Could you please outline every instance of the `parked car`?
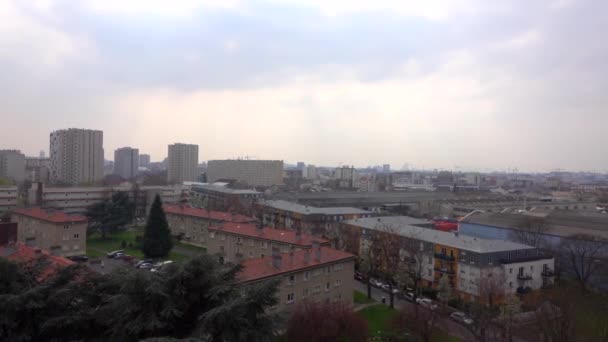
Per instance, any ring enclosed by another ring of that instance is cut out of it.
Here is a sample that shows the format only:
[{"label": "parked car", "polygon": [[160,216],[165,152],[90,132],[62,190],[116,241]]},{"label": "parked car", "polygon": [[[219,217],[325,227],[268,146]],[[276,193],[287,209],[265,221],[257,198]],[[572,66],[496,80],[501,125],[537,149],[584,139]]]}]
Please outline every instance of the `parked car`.
[{"label": "parked car", "polygon": [[136,263],[135,263],[134,267],[137,268],[141,268],[140,266],[144,264],[153,264],[153,260],[149,259],[143,259],[145,260],[141,260]]},{"label": "parked car", "polygon": [[[388,284],[384,284],[380,287],[386,292],[391,292],[390,285]],[[392,293],[394,294],[398,294],[400,291],[395,287],[392,288]]]},{"label": "parked car", "polygon": [[437,309],[437,305],[433,303],[434,302],[430,299],[426,298],[422,298],[418,303],[418,304],[431,310],[435,310]]},{"label": "parked car", "polygon": [[133,261],[135,258],[133,256],[126,254],[124,254],[119,258],[124,261],[129,262]]},{"label": "parked car", "polygon": [[161,271],[164,267],[174,262],[170,260],[166,260],[168,261],[163,261],[156,264],[154,266],[150,271],[153,272],[157,272]]},{"label": "parked car", "polygon": [[354,279],[360,281],[364,281],[365,279],[364,275],[363,274],[359,272],[355,272]]},{"label": "parked car", "polygon": [[151,263],[144,263],[140,265],[139,265],[138,269],[147,270],[152,270],[154,267],[155,266]]},{"label": "parked car", "polygon": [[[405,292],[401,297],[406,300],[410,302],[414,302],[414,298],[415,296],[413,292]],[[417,303],[419,300],[419,298],[416,298]]]},{"label": "parked car", "polygon": [[75,262],[86,262],[88,261],[88,257],[85,255],[81,255],[77,256],[69,256],[66,258]]},{"label": "parked car", "polygon": [[123,255],[125,251],[123,250],[117,250],[115,251],[114,251],[107,253],[107,257],[110,258],[115,258],[117,254],[122,253]]},{"label": "parked car", "polygon": [[467,325],[469,325],[473,324],[473,320],[471,318],[467,317],[465,313],[461,312],[452,312],[454,313],[450,314],[450,318],[455,321],[463,323]]},{"label": "parked car", "polygon": [[370,285],[375,286],[373,287],[381,288],[383,284],[383,283],[378,280],[372,278],[372,279],[369,280]]}]

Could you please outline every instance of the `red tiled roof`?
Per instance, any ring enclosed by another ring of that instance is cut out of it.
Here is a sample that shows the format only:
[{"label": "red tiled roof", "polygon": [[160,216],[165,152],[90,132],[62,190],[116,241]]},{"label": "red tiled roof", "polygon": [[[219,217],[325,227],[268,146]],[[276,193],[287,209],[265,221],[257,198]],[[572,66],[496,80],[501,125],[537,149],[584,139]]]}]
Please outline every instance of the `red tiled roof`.
[{"label": "red tiled roof", "polygon": [[51,255],[48,251],[33,247],[29,247],[21,243],[16,243],[12,244],[7,244],[0,247],[0,256],[14,262],[21,263],[25,263],[33,261],[38,258],[43,258],[50,262],[41,270],[37,276],[37,281],[44,281],[55,273],[59,268],[68,266],[73,264],[74,262],[66,258],[58,256]]},{"label": "red tiled roof", "polygon": [[32,208],[19,208],[14,210],[13,213],[14,213],[46,221],[54,223],[64,223],[85,222],[87,221],[87,217],[75,215],[70,215],[62,211],[52,210],[47,210],[37,207]]},{"label": "red tiled roof", "polygon": [[268,227],[264,227],[261,233],[260,233],[255,225],[241,223],[227,222],[218,226],[210,227],[209,230],[214,230],[229,233],[269,240],[303,246],[312,246],[313,241],[317,241],[321,244],[325,244],[329,243],[329,240],[318,238],[308,234],[301,234],[299,241],[296,237],[296,232],[292,231],[276,229]]},{"label": "red tiled roof", "polygon": [[167,213],[190,216],[227,222],[233,222],[240,223],[253,222],[256,220],[253,218],[238,214],[234,215],[230,213],[226,212],[215,211],[197,208],[193,208],[187,205],[175,205],[167,204],[163,206],[165,213]]},{"label": "red tiled roof", "polygon": [[[303,270],[309,268],[315,268],[323,265],[355,258],[353,254],[348,253],[328,247],[320,247],[321,251],[321,260],[316,260],[316,249],[310,249],[297,251],[293,253],[293,262],[289,253],[281,253],[282,260],[280,269],[273,266],[273,256],[266,256],[262,258],[253,259],[249,259],[242,262],[243,268],[237,277],[240,282],[250,282],[283,274]],[[309,253],[310,260],[307,263],[304,256]]]}]

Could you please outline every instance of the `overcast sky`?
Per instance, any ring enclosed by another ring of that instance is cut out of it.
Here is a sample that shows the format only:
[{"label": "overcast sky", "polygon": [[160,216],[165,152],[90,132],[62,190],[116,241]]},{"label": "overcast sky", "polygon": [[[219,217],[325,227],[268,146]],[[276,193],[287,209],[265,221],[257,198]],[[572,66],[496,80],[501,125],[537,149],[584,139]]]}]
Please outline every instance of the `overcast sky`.
[{"label": "overcast sky", "polygon": [[113,149],[124,146],[136,147],[156,161],[165,158],[169,142],[198,143],[201,160],[248,156],[322,165],[352,164],[359,166],[390,163],[395,170],[403,165],[430,168],[504,169],[508,167],[531,171],[566,170],[608,171],[608,45],[606,41],[608,0],[520,0],[498,1],[476,0],[294,0],[290,1],[190,0],[40,0],[2,0],[0,4],[0,148],[16,148],[31,156],[48,149],[50,131],[70,127],[103,129],[106,159],[113,159]]}]

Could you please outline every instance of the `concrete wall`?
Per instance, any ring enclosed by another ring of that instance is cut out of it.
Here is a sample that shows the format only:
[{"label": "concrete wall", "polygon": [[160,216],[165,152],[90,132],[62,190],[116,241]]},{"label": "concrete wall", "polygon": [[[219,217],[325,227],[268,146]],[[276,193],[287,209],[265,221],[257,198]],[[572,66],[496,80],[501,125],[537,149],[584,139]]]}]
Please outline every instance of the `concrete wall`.
[{"label": "concrete wall", "polygon": [[33,238],[35,246],[50,251],[56,247],[60,247],[59,252],[61,256],[81,255],[86,254],[86,239],[87,223],[54,223],[18,214],[13,213],[11,220],[18,224],[18,241],[25,243]]}]

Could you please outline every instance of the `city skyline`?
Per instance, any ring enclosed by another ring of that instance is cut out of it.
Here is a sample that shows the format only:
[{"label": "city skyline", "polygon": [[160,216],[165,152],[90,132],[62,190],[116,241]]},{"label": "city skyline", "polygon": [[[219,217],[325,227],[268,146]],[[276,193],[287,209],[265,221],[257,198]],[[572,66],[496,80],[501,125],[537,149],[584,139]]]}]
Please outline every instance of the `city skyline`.
[{"label": "city skyline", "polygon": [[608,157],[600,148],[608,144],[603,128],[608,126],[607,100],[602,92],[608,79],[607,49],[594,38],[608,26],[603,17],[608,3],[587,1],[545,0],[536,2],[516,1],[498,5],[479,1],[431,1],[423,3],[387,1],[289,1],[281,4],[272,0],[253,3],[238,0],[217,2],[184,1],[179,3],[131,0],[119,5],[96,0],[75,3],[63,0],[36,2],[7,1],[0,6],[1,65],[6,74],[0,81],[3,125],[2,149],[18,149],[30,157],[48,149],[49,132],[70,127],[103,130],[106,159],[119,147],[133,146],[158,161],[165,158],[167,145],[177,142],[200,145],[199,160],[225,159],[246,156],[323,165],[351,164],[360,167],[390,163],[396,171],[405,163],[427,169],[500,169],[515,168],[524,171],[566,170],[607,172]]}]

